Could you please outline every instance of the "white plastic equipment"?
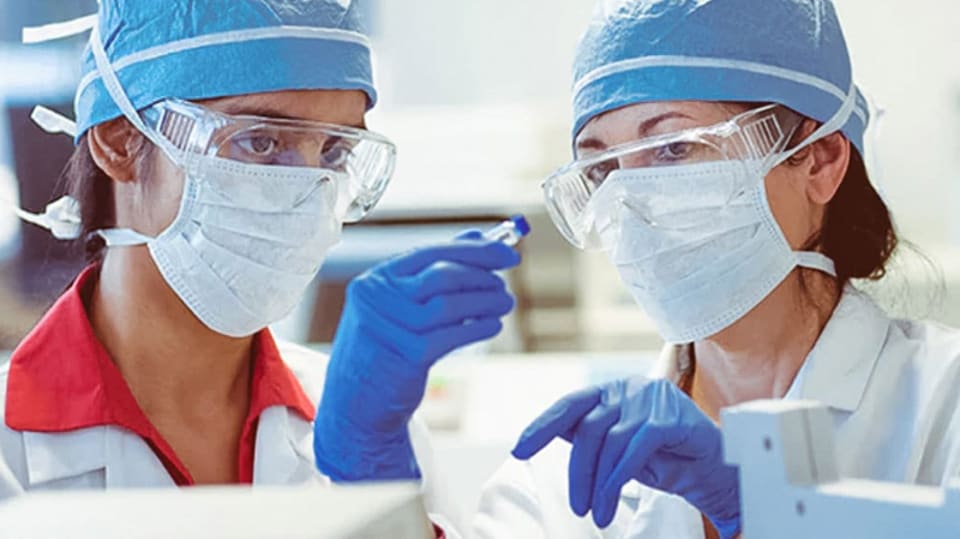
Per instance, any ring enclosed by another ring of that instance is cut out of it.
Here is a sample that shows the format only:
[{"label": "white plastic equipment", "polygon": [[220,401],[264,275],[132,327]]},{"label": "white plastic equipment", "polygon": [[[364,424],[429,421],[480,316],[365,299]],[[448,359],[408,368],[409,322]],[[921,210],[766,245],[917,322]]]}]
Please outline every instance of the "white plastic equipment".
[{"label": "white plastic equipment", "polygon": [[43,493],[30,493],[0,504],[0,538],[31,538],[118,539],[138,538],[191,539],[207,538],[362,539],[372,538],[422,539],[434,535],[424,510],[418,486],[409,483],[349,487],[241,487],[95,491],[66,491]]},{"label": "white plastic equipment", "polygon": [[722,419],[726,461],[740,467],[745,538],[807,539],[812,538],[872,539],[913,537],[932,538],[960,538],[960,482],[953,482],[948,489],[840,478],[835,459],[832,422],[826,407],[810,401],[778,401],[757,401],[723,410]]}]

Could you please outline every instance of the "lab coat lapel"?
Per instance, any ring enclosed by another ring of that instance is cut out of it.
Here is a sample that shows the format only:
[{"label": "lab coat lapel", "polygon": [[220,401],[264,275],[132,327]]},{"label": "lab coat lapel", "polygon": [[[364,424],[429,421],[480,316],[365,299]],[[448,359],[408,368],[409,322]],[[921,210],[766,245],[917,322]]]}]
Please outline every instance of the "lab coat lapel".
[{"label": "lab coat lapel", "polygon": [[174,486],[174,482],[153,452],[140,437],[117,427],[98,426],[59,433],[24,432],[23,437],[29,482],[31,487],[67,480],[96,472],[103,472],[103,479],[87,479],[83,484],[89,487],[121,488]]},{"label": "lab coat lapel", "polygon": [[312,424],[281,405],[267,408],[260,416],[258,426],[254,462],[254,484],[273,485],[299,484],[317,482],[327,483],[315,468],[312,444],[313,437]]},{"label": "lab coat lapel", "polygon": [[804,365],[802,374],[794,383],[800,387],[791,389],[788,395],[798,394],[799,398],[818,401],[836,410],[852,412],[857,410],[888,338],[891,324],[890,318],[868,297],[849,285]]},{"label": "lab coat lapel", "polygon": [[106,488],[139,488],[172,487],[176,486],[175,482],[154,452],[141,437],[128,431],[114,427],[106,427],[105,443],[104,444],[106,460]]},{"label": "lab coat lapel", "polygon": [[60,433],[49,433],[26,431],[22,435],[29,483],[31,487],[77,476],[104,469],[106,465],[105,443],[106,433],[105,427],[95,427]]}]

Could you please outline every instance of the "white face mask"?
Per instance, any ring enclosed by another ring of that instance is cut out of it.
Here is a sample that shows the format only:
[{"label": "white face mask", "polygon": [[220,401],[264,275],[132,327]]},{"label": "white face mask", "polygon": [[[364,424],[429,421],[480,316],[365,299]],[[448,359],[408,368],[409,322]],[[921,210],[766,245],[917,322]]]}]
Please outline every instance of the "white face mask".
[{"label": "white face mask", "polygon": [[[613,170],[589,203],[596,216],[612,260],[635,299],[656,324],[662,337],[669,343],[679,344],[703,340],[731,326],[763,301],[796,267],[805,267],[836,276],[834,261],[819,252],[794,252],[772,214],[764,181],[769,171],[806,146],[836,131],[847,122],[855,106],[856,92],[852,85],[849,95],[832,119],[787,153],[776,154],[761,161],[719,161],[700,164]],[[730,186],[744,186],[732,192]]]},{"label": "white face mask", "polygon": [[197,159],[186,175],[179,212],[172,224],[155,239],[124,229],[98,231],[110,247],[146,244],[160,272],[168,284],[186,305],[205,325],[222,334],[237,337],[250,335],[290,314],[317,273],[329,249],[340,241],[341,225],[336,216],[337,186],[345,184],[339,177],[340,172],[298,167],[259,166],[206,156]]},{"label": "white face mask", "polygon": [[[738,320],[762,301],[796,266],[809,267],[835,276],[834,263],[821,253],[792,251],[770,211],[762,177],[755,178],[756,189],[743,193],[732,201],[725,200],[732,177],[752,172],[743,163],[735,161],[654,169],[619,170],[610,173],[597,200],[613,217],[603,233],[612,247],[610,257],[635,299],[655,322],[662,337],[671,344],[697,341],[718,333]],[[670,227],[652,226],[651,219],[640,214],[632,201],[649,200],[651,190],[676,204],[657,207],[657,214],[669,219]],[[696,196],[691,196],[687,182],[693,180],[697,185]],[[664,186],[674,186],[675,192],[665,192]],[[691,218],[684,224],[684,215]]]}]

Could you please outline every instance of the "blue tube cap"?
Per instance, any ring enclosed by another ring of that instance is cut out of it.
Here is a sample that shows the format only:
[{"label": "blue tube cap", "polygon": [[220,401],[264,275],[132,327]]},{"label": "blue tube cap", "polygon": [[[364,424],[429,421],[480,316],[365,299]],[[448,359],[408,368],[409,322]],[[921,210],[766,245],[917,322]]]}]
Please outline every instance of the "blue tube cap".
[{"label": "blue tube cap", "polygon": [[526,218],[522,215],[516,215],[510,218],[516,229],[522,237],[529,235],[531,228]]}]

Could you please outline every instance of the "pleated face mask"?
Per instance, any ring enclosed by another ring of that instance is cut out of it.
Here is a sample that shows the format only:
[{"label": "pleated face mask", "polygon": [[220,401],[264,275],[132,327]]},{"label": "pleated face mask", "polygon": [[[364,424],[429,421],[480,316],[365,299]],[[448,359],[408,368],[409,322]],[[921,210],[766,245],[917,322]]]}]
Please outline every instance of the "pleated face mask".
[{"label": "pleated face mask", "polygon": [[[807,145],[832,132],[851,113],[853,100],[849,100],[834,119],[794,148],[785,149],[800,120],[798,116],[776,105],[753,110],[717,125],[625,144],[573,163],[550,178],[544,185],[554,222],[571,242],[583,248],[596,248],[606,251],[636,300],[656,324],[662,337],[670,343],[686,343],[712,336],[733,324],[761,302],[798,265],[835,275],[834,262],[819,252],[793,252],[771,211],[764,182],[769,171]],[[631,163],[631,168],[620,168],[619,163]]]},{"label": "pleated face mask", "polygon": [[211,329],[229,336],[247,336],[284,317],[296,307],[302,294],[317,273],[329,249],[339,242],[343,222],[359,220],[380,198],[392,171],[394,148],[386,139],[364,130],[312,122],[228,116],[186,101],[163,101],[141,113],[146,129],[165,140],[168,154],[184,173],[184,184],[178,214],[170,226],[154,239],[124,228],[98,231],[110,248],[146,244],[162,276],[190,310]]}]

